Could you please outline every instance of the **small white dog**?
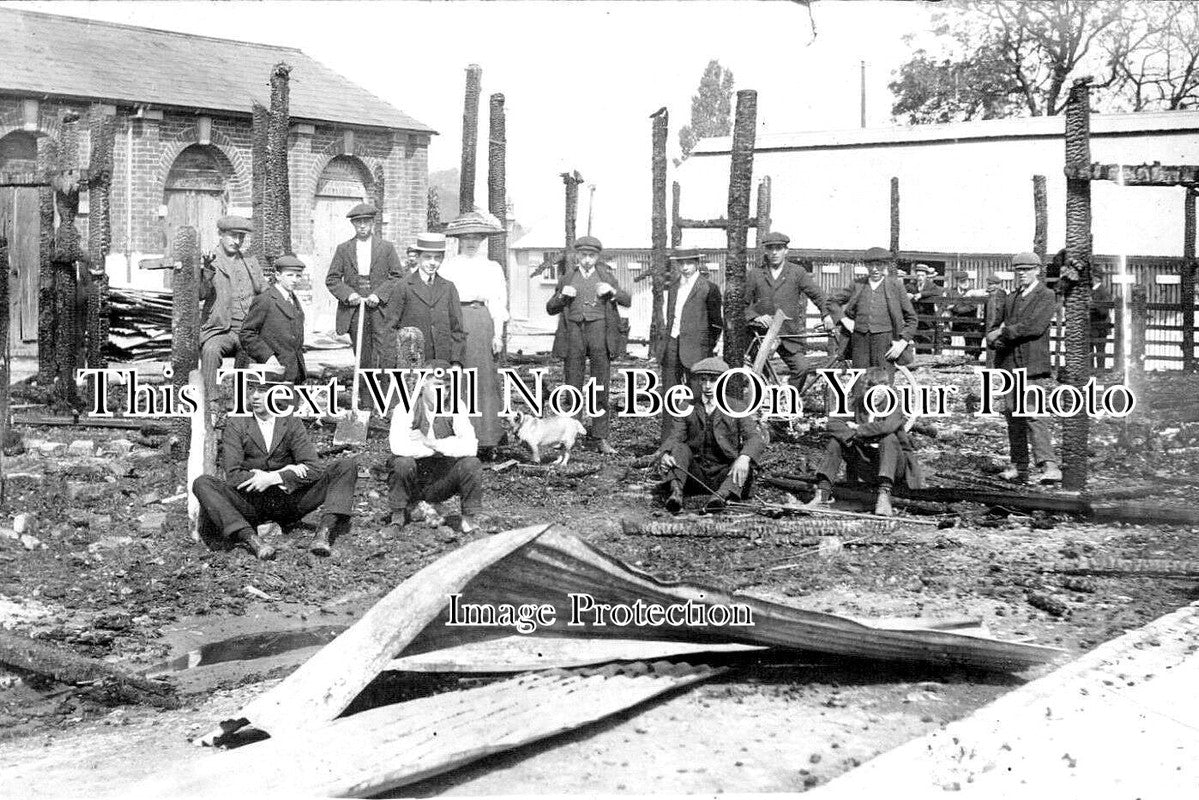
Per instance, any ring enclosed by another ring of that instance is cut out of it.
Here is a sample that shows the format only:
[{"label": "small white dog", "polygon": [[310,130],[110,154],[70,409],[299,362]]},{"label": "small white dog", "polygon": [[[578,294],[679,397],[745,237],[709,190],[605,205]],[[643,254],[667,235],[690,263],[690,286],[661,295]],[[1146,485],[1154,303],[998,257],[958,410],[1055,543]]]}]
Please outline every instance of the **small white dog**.
[{"label": "small white dog", "polygon": [[508,420],[510,430],[515,437],[531,447],[534,463],[541,463],[540,450],[557,447],[563,447],[563,454],[553,463],[559,465],[567,464],[577,437],[585,433],[585,427],[576,419],[569,416],[554,415],[547,418],[541,418],[520,412],[515,412]]}]

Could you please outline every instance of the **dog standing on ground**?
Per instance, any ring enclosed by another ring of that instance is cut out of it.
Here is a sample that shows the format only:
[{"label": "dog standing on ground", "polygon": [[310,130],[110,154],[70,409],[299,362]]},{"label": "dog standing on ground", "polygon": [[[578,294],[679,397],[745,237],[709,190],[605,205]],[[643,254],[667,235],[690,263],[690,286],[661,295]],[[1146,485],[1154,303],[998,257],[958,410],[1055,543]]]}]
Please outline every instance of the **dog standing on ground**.
[{"label": "dog standing on ground", "polygon": [[534,462],[541,463],[541,450],[560,446],[564,449],[562,454],[553,464],[564,465],[568,463],[571,451],[577,438],[585,434],[585,427],[574,417],[556,415],[545,418],[541,418],[520,412],[515,412],[509,419],[509,427],[513,435],[530,446]]}]

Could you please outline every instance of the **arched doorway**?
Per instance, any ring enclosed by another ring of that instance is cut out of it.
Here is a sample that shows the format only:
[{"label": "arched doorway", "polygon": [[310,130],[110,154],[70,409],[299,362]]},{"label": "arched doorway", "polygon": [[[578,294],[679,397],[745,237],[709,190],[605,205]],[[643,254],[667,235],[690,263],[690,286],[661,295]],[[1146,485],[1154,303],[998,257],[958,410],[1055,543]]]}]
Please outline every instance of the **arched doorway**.
[{"label": "arched doorway", "polygon": [[[164,186],[165,224],[166,246],[169,251],[178,229],[190,225],[197,230],[202,251],[214,250],[218,243],[217,220],[225,214],[228,203],[228,185],[233,173],[232,167],[222,152],[213,146],[194,144],[180,152],[168,173]],[[163,271],[165,285],[169,285],[170,271]]]},{"label": "arched doorway", "polygon": [[325,279],[334,252],[338,244],[351,238],[353,231],[345,215],[352,207],[367,200],[370,177],[365,165],[358,159],[352,156],[341,155],[334,158],[327,164],[316,184],[313,203],[313,263],[308,271],[311,278],[312,292],[308,302],[311,309],[310,327],[313,331],[332,332],[335,320],[336,301],[324,287]]},{"label": "arched doorway", "polygon": [[[9,280],[10,342],[15,346],[36,340],[38,332],[38,305],[40,205],[37,186],[0,186],[0,234],[9,240],[10,275]],[[16,130],[0,139],[0,172],[21,173],[34,173],[37,166],[37,143],[35,134]]]}]

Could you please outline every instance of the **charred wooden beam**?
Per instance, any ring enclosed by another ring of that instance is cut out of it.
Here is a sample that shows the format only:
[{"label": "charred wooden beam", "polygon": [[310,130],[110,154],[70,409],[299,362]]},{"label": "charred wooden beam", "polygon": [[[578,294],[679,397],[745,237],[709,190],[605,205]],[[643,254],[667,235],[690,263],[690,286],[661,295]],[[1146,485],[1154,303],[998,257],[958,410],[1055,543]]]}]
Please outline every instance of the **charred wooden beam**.
[{"label": "charred wooden beam", "polygon": [[440,197],[436,186],[429,186],[427,193],[426,230],[430,232],[442,232],[444,229],[444,225],[441,220],[440,211]]},{"label": "charred wooden beam", "polygon": [[682,235],[683,229],[680,223],[681,186],[676,180],[672,184],[672,195],[671,228],[670,239],[672,248],[677,248],[682,246]]},{"label": "charred wooden beam", "polygon": [[499,220],[502,230],[499,234],[488,237],[488,257],[502,266],[506,284],[509,277],[507,226],[506,159],[506,124],[505,97],[501,92],[490,95],[489,106],[488,198],[488,211]]},{"label": "charred wooden beam", "polygon": [[664,316],[662,305],[662,297],[668,278],[668,263],[666,251],[667,232],[666,221],[667,142],[669,119],[669,112],[664,107],[652,116],[651,168],[652,172],[651,243],[651,256],[650,273],[652,277],[652,295],[650,332],[651,352],[656,352],[656,347],[663,337]]},{"label": "charred wooden beam", "polygon": [[[1091,366],[1089,316],[1092,280],[1091,193],[1090,181],[1069,176],[1070,167],[1080,168],[1090,162],[1090,140],[1089,77],[1075,81],[1071,88],[1065,111],[1065,162],[1067,166],[1066,229],[1067,264],[1062,268],[1061,285],[1064,289],[1066,381],[1077,387],[1083,386],[1090,376]],[[1088,447],[1090,419],[1080,407],[1074,415],[1063,419],[1061,450],[1063,488],[1074,491],[1085,490],[1088,477]]]},{"label": "charred wooden beam", "polygon": [[754,150],[756,135],[756,90],[738,90],[731,152],[728,209],[726,280],[724,311],[725,320],[724,347],[724,360],[733,368],[742,366],[747,345],[747,327],[745,317],[745,285],[747,265],[747,245]]},{"label": "charred wooden beam", "polygon": [[384,212],[386,199],[386,178],[384,166],[381,162],[376,164],[372,172],[371,198],[373,204],[378,211],[374,218],[374,235],[382,239],[385,214]]},{"label": "charred wooden beam", "polygon": [[763,235],[770,232],[772,228],[772,184],[770,176],[764,176],[759,183],[757,195],[757,212],[756,219],[750,222],[755,223],[757,238],[759,242]]},{"label": "charred wooden beam", "polygon": [[[200,251],[198,235],[194,228],[187,226],[178,229],[172,249],[180,263],[174,273],[173,288],[172,343],[172,385],[178,388],[188,385],[191,372],[199,366],[199,318],[198,277],[200,265]],[[189,451],[191,436],[191,420],[186,417],[179,417],[171,420],[178,446],[173,453],[186,458]]]},{"label": "charred wooden beam", "polygon": [[1130,186],[1154,186],[1165,187],[1176,186],[1199,187],[1199,165],[1163,165],[1159,162],[1137,165],[1125,165],[1089,163],[1089,155],[1087,161],[1067,164],[1065,174],[1068,179],[1087,181],[1107,180]]},{"label": "charred wooden beam", "polygon": [[1195,346],[1195,310],[1196,236],[1196,197],[1199,191],[1192,188],[1186,191],[1184,201],[1184,226],[1183,263],[1181,269],[1182,352],[1183,371],[1190,372],[1195,370],[1194,350]]},{"label": "charred wooden beam", "polygon": [[472,64],[467,67],[464,100],[462,146],[460,175],[459,204],[459,213],[465,213],[475,209],[475,201],[476,156],[478,145],[478,113],[481,90],[481,69],[478,65]]},{"label": "charred wooden beam", "polygon": [[893,256],[898,257],[900,249],[900,209],[899,178],[893,176],[890,180],[890,249]]},{"label": "charred wooden beam", "polygon": [[253,234],[250,244],[250,250],[264,268],[268,267],[266,253],[267,226],[266,221],[267,206],[268,140],[271,117],[269,110],[255,101],[252,106],[251,153],[252,166],[251,191]]},{"label": "charred wooden beam", "polygon": [[79,115],[73,111],[64,115],[60,130],[59,169],[53,181],[58,213],[58,224],[53,245],[55,342],[54,365],[55,378],[54,395],[58,401],[74,407],[78,399],[75,384],[75,373],[83,353],[83,341],[79,325],[78,305],[79,291],[79,263],[87,260],[76,225],[79,203],[80,184],[65,176],[79,164]]},{"label": "charred wooden beam", "polygon": [[[680,218],[675,220],[676,227],[682,229],[715,229],[726,230],[730,227],[728,219],[724,217],[704,220]],[[750,217],[745,224],[745,228],[756,228],[758,223],[756,218]]]},{"label": "charred wooden beam", "polygon": [[1129,389],[1137,399],[1137,407],[1134,413],[1135,417],[1143,420],[1150,419],[1152,406],[1145,373],[1147,313],[1147,288],[1140,284],[1131,286],[1130,311],[1130,335],[1129,351],[1127,355]]},{"label": "charred wooden beam", "polygon": [[[9,285],[10,266],[9,261],[9,229],[0,228],[0,447],[6,447],[9,441],[10,429],[9,411],[10,399],[9,326],[10,322]],[[0,504],[5,502],[5,489],[4,474],[0,470]]]},{"label": "charred wooden beam", "polygon": [[1046,571],[1075,575],[1102,575],[1192,579],[1199,578],[1199,561],[1155,558],[1129,559],[1102,556],[1093,558],[1080,558],[1061,561],[1051,564]]},{"label": "charred wooden beam", "polygon": [[[51,386],[54,380],[57,330],[55,322],[56,294],[56,272],[53,261],[55,232],[55,189],[45,184],[44,179],[39,189],[39,269],[38,292],[38,357],[39,367],[38,382],[45,386]],[[48,135],[37,138],[37,160],[39,173],[46,176],[56,169],[59,163],[58,153],[59,147],[58,141]]]},{"label": "charred wooden beam", "polygon": [[90,128],[91,152],[88,173],[89,211],[88,234],[88,252],[89,262],[86,308],[86,348],[85,363],[93,369],[107,366],[106,347],[109,337],[108,280],[106,261],[112,242],[111,217],[111,194],[113,159],[115,140],[115,118],[93,107]]},{"label": "charred wooden beam", "polygon": [[[893,495],[892,502],[895,507],[915,514],[934,515],[946,513],[945,501],[934,495],[931,497],[927,489],[920,492],[905,492],[904,496]],[[791,476],[786,478],[774,477],[762,478],[766,484],[798,494],[802,500],[810,499],[816,487],[817,480]],[[865,503],[873,503],[877,496],[873,490],[844,485],[836,485],[832,491],[836,498]]]},{"label": "charred wooden beam", "polygon": [[1033,175],[1034,224],[1033,251],[1044,260],[1047,252],[1048,228],[1047,194],[1046,181],[1046,175]]},{"label": "charred wooden beam", "polygon": [[583,181],[582,176],[575,170],[573,173],[561,173],[565,188],[565,251],[564,256],[565,264],[569,265],[572,260],[577,229],[578,187]]},{"label": "charred wooden beam", "polygon": [[266,264],[272,272],[275,260],[281,256],[292,252],[290,215],[291,211],[288,157],[288,137],[290,128],[289,105],[290,86],[289,81],[290,65],[279,63],[272,68],[270,83],[271,88],[270,115],[267,130],[267,172],[265,180],[266,199]]}]

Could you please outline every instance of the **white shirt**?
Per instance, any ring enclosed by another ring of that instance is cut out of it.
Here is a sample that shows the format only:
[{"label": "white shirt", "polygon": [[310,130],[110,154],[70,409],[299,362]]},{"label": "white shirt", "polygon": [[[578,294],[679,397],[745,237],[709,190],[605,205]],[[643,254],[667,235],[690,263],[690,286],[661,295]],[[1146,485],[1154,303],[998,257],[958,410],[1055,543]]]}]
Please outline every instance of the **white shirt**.
[{"label": "white shirt", "polygon": [[273,441],[276,419],[274,415],[268,414],[265,420],[255,415],[255,420],[263,437],[267,452],[271,450]]},{"label": "white shirt", "polygon": [[684,305],[694,287],[699,273],[697,271],[688,278],[684,278],[679,285],[675,303],[675,311],[670,334],[670,338],[679,338],[681,331],[681,319]]},{"label": "white shirt", "polygon": [[770,272],[772,281],[777,281],[779,278],[785,266],[785,263],[777,267],[771,267]]},{"label": "white shirt", "polygon": [[480,302],[485,303],[498,333],[503,323],[509,320],[508,301],[508,290],[502,267],[499,263],[487,258],[481,249],[479,254],[472,258],[461,255],[456,255],[446,259],[438,272],[443,276],[455,284],[461,303]]},{"label": "white shirt", "polygon": [[290,305],[295,305],[292,300],[291,292],[290,294],[283,286],[279,284],[275,284],[275,287],[279,295]]},{"label": "white shirt", "polygon": [[868,280],[868,284],[872,290],[877,290],[884,280],[881,277],[878,281]]},{"label": "white shirt", "polygon": [[1021,297],[1026,297],[1036,288],[1039,283],[1039,280],[1034,280],[1027,288],[1021,291]]},{"label": "white shirt", "polygon": [[[426,443],[425,432],[413,428],[415,405],[412,410],[405,411],[401,402],[393,408],[389,439],[390,449],[394,455],[411,457],[417,459],[439,454],[451,457],[465,457],[477,455],[478,443],[474,428],[468,415],[460,410],[451,415],[454,436],[437,440],[442,448],[440,453],[434,450]],[[414,402],[425,404],[424,410],[427,421],[431,427],[435,418],[434,410],[425,403],[425,398],[422,396]]]},{"label": "white shirt", "polygon": [[356,239],[356,255],[358,270],[360,275],[369,275],[371,263],[371,253],[372,237],[368,237],[366,240]]}]

